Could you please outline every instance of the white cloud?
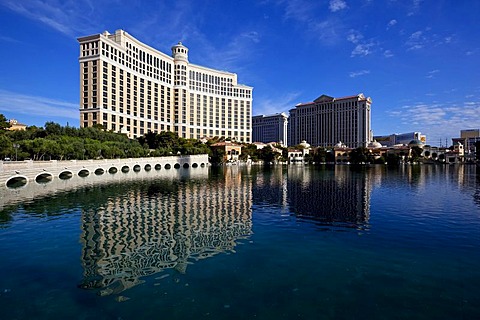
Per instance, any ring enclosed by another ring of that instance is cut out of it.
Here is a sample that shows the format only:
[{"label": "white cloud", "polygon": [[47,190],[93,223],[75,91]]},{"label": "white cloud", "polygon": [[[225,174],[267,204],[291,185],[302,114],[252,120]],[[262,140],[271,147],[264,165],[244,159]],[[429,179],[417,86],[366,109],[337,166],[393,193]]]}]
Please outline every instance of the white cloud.
[{"label": "white cloud", "polygon": [[411,16],[415,14],[419,11],[420,7],[420,5],[423,0],[413,0],[412,3],[411,8],[410,6],[410,11],[408,12],[408,16]]},{"label": "white cloud", "polygon": [[374,47],[374,43],[366,43],[362,44],[357,44],[353,51],[351,53],[351,57],[360,56],[366,56],[372,53],[373,52],[372,48]]},{"label": "white cloud", "polygon": [[451,138],[458,137],[460,133],[460,130],[472,127],[472,124],[480,123],[480,101],[465,101],[460,103],[436,103],[428,104],[420,102],[412,105],[405,105],[399,109],[388,112],[391,117],[399,120],[406,131],[420,131],[427,135],[427,144],[437,145],[439,140],[445,141],[446,138],[451,144]]},{"label": "white cloud", "polygon": [[407,50],[417,50],[423,48],[426,44],[428,42],[426,37],[424,34],[424,32],[419,30],[411,34],[406,42]]},{"label": "white cloud", "polygon": [[284,7],[284,18],[288,20],[293,20],[294,22],[298,22],[306,37],[313,38],[320,41],[322,44],[329,45],[337,43],[342,38],[344,26],[343,20],[337,18],[333,16],[325,17],[320,1],[298,0],[280,0],[275,3]]},{"label": "white cloud", "polygon": [[364,37],[363,36],[359,31],[355,30],[351,29],[353,30],[350,30],[347,36],[347,41],[351,42],[351,43],[355,44],[355,47],[351,53],[351,57],[360,56],[365,56],[370,54],[374,51],[372,49],[375,45],[375,44],[372,40],[368,40],[368,42],[364,41]]},{"label": "white cloud", "polygon": [[4,0],[2,5],[19,14],[32,20],[35,20],[46,25],[51,28],[70,37],[74,37],[88,32],[94,28],[91,17],[91,12],[94,10],[89,1],[75,1],[69,0],[60,2],[53,0],[47,0],[43,1],[37,0],[24,1]]},{"label": "white cloud", "polygon": [[365,75],[370,73],[370,70],[361,70],[359,71],[350,72],[349,74],[349,77],[354,78],[360,76]]},{"label": "white cloud", "polygon": [[397,24],[397,20],[393,19],[392,20],[391,19],[387,25],[387,30],[391,28],[392,27]]},{"label": "white cloud", "polygon": [[343,0],[330,0],[329,7],[329,8],[332,12],[336,12],[347,8],[347,5],[345,1]]},{"label": "white cloud", "polygon": [[282,0],[282,4],[285,4],[285,19],[291,19],[302,22],[308,22],[312,20],[314,16],[314,12],[315,12],[318,5],[314,1],[296,0],[288,0],[284,2]]},{"label": "white cloud", "polygon": [[426,76],[426,78],[432,79],[430,78],[435,78],[435,73],[436,75],[439,71],[440,73],[440,70],[436,69],[435,70],[429,71]]},{"label": "white cloud", "polygon": [[284,112],[288,113],[288,110],[292,109],[295,105],[299,103],[298,99],[301,93],[297,92],[290,92],[285,94],[274,97],[276,98],[266,97],[260,97],[256,99],[254,105],[255,115],[265,114],[263,115]]},{"label": "white cloud", "polygon": [[0,90],[0,111],[5,113],[12,112],[19,114],[42,116],[54,115],[61,118],[72,119],[79,120],[79,104],[42,97],[28,95],[2,90]]},{"label": "white cloud", "polygon": [[347,36],[347,40],[355,44],[359,43],[363,38],[363,36],[359,31],[355,30],[351,29],[353,30],[350,30],[348,35]]},{"label": "white cloud", "polygon": [[387,58],[393,57],[395,55],[390,51],[392,50],[385,50],[384,52],[384,56]]}]

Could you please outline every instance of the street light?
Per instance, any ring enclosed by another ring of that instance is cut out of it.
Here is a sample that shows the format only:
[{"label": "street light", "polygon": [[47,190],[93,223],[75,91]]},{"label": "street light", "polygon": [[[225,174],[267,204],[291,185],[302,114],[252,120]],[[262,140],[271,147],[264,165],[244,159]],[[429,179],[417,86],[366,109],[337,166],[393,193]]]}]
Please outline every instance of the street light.
[{"label": "street light", "polygon": [[13,145],[13,149],[14,148],[16,153],[15,160],[16,161],[19,159],[17,158],[18,152],[19,144],[14,143]]}]

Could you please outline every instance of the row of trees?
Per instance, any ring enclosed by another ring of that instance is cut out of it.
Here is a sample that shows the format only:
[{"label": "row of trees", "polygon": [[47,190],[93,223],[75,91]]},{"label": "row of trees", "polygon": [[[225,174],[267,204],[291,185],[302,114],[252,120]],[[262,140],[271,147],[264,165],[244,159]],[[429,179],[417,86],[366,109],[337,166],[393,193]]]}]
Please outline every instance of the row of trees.
[{"label": "row of trees", "polygon": [[180,138],[174,132],[164,132],[157,134],[150,132],[135,140],[129,139],[126,135],[102,130],[101,126],[82,128],[63,126],[53,122],[47,122],[44,127],[28,126],[26,130],[12,131],[6,130],[11,126],[4,115],[0,114],[0,159],[8,158],[15,160],[23,160],[27,159],[38,160],[55,160],[117,158],[176,155],[181,154],[211,154],[210,148],[197,140]]}]

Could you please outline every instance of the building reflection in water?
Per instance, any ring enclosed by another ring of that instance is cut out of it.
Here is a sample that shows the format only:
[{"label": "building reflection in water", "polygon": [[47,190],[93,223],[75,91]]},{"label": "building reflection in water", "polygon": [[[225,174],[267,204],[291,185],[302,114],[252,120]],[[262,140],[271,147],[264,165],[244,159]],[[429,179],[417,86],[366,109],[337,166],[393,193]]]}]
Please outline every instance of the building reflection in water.
[{"label": "building reflection in water", "polygon": [[364,172],[355,172],[344,166],[337,166],[331,170],[320,171],[304,170],[293,170],[289,171],[288,182],[288,196],[290,209],[298,216],[304,218],[310,218],[326,224],[336,223],[359,228],[365,227],[368,222],[370,210],[371,186],[369,182],[369,176]]},{"label": "building reflection in water", "polygon": [[102,209],[83,211],[82,240],[83,244],[82,261],[84,268],[84,279],[80,286],[84,288],[95,288],[100,290],[99,295],[106,295],[119,293],[142,282],[142,277],[154,274],[166,269],[174,269],[181,273],[185,273],[188,264],[225,252],[233,252],[238,240],[248,238],[252,233],[251,200],[251,182],[243,177],[237,172],[227,171],[221,178],[198,181],[163,181],[150,184],[147,190],[131,189],[127,194],[111,197]]},{"label": "building reflection in water", "polygon": [[344,166],[337,166],[321,170],[302,166],[289,166],[288,169],[280,170],[273,169],[265,175],[254,180],[253,196],[254,204],[259,205],[269,202],[283,208],[282,212],[289,212],[302,219],[310,219],[323,226],[330,225],[351,227],[361,229],[367,227],[370,214],[370,202],[372,186],[375,175],[364,171],[360,172],[352,171],[350,167]]}]

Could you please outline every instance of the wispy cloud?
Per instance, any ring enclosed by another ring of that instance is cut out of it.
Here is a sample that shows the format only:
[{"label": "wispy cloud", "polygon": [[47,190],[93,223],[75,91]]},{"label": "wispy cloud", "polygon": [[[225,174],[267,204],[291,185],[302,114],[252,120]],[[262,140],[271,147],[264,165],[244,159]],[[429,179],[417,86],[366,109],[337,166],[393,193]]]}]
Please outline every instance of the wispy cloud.
[{"label": "wispy cloud", "polygon": [[60,118],[72,119],[79,120],[79,104],[42,97],[37,96],[33,96],[2,90],[0,90],[0,110],[5,114],[8,119],[8,113],[23,114],[29,116],[45,116],[54,115]]},{"label": "wispy cloud", "polygon": [[366,56],[372,53],[373,53],[373,48],[375,47],[375,43],[371,40],[365,41],[363,36],[359,31],[355,30],[351,29],[353,30],[350,30],[347,36],[347,41],[351,42],[351,43],[355,44],[355,48],[353,49],[351,53],[351,57],[360,56]]},{"label": "wispy cloud", "polygon": [[409,9],[410,10],[407,15],[410,16],[415,15],[420,10],[420,6],[423,1],[424,0],[413,0],[411,5]]},{"label": "wispy cloud", "polygon": [[351,53],[351,57],[360,56],[365,56],[370,55],[373,51],[373,49],[372,49],[375,45],[373,42],[369,43],[357,44],[353,51]]},{"label": "wispy cloud", "polygon": [[375,47],[375,43],[371,40],[367,40],[367,41],[363,39],[363,36],[359,31],[351,29],[353,30],[350,30],[347,36],[347,40],[352,43],[355,44],[355,48],[352,50],[351,57],[360,56],[366,56],[372,53],[373,53],[373,48]]},{"label": "wispy cloud", "polygon": [[14,43],[22,43],[18,40],[7,36],[1,36],[0,34],[0,41]]},{"label": "wispy cloud", "polygon": [[298,99],[302,93],[298,92],[290,92],[282,95],[279,95],[273,98],[271,97],[261,97],[256,100],[254,105],[255,107],[255,114],[272,114],[282,112],[288,112],[288,110],[292,109],[295,105],[299,103]]},{"label": "wispy cloud", "polygon": [[329,7],[330,11],[335,12],[342,10],[347,8],[347,5],[345,1],[341,0],[330,0]]},{"label": "wispy cloud", "polygon": [[439,72],[441,71],[437,69],[434,70],[430,71],[429,71],[426,76],[426,78],[430,79],[435,78],[435,75]]},{"label": "wispy cloud", "polygon": [[397,20],[393,19],[392,20],[391,19],[387,25],[387,30],[396,25],[397,24]]},{"label": "wispy cloud", "polygon": [[[406,105],[398,109],[388,112],[389,115],[398,119],[407,130],[414,130],[427,134],[427,143],[435,145],[441,138],[444,142],[446,138],[449,139],[459,136],[462,129],[470,128],[480,122],[480,101],[463,101],[465,102],[448,104],[442,103],[431,103],[433,104],[418,103],[411,105]],[[447,141],[451,144],[451,140]]]},{"label": "wispy cloud", "polygon": [[69,0],[60,2],[53,0],[47,0],[43,1],[37,0],[24,1],[8,0],[4,0],[1,5],[2,5],[22,16],[41,23],[67,36],[74,37],[84,33],[92,29],[93,24],[91,23],[90,14],[93,8],[89,1],[75,1]]},{"label": "wispy cloud", "polygon": [[370,73],[370,70],[361,70],[359,71],[350,72],[349,74],[349,77],[354,78],[360,76],[365,75]]},{"label": "wispy cloud", "polygon": [[337,43],[342,37],[344,33],[344,25],[343,20],[331,15],[326,17],[321,2],[304,0],[280,0],[275,3],[285,8],[284,19],[287,20],[292,20],[298,23],[301,28],[306,31],[303,33],[306,37],[315,39],[326,45],[332,45]]},{"label": "wispy cloud", "polygon": [[384,53],[383,53],[386,58],[389,58],[394,56],[394,55],[391,50],[385,50]]}]

